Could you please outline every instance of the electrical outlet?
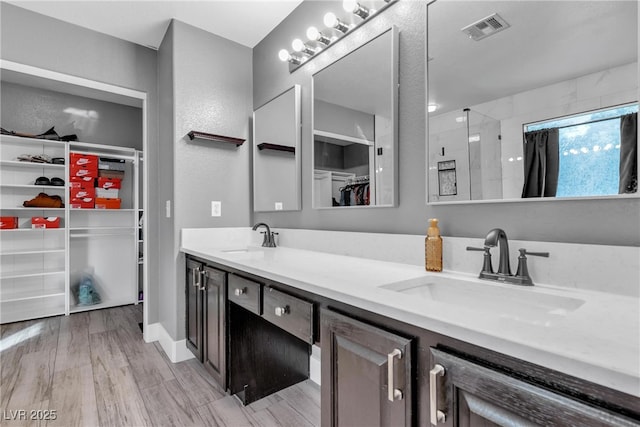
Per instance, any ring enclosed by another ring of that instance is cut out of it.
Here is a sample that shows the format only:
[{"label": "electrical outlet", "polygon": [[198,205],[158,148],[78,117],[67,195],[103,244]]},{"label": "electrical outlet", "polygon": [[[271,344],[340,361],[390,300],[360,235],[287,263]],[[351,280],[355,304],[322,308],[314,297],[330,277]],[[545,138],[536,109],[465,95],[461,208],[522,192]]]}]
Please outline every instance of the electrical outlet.
[{"label": "electrical outlet", "polygon": [[275,209],[276,211],[281,210],[283,210],[283,203],[281,202],[275,202]]},{"label": "electrical outlet", "polygon": [[212,201],[211,204],[211,216],[214,217],[220,217],[221,215],[221,201]]},{"label": "electrical outlet", "polygon": [[166,218],[170,218],[171,216],[171,201],[169,200],[167,200],[165,204],[165,210]]}]

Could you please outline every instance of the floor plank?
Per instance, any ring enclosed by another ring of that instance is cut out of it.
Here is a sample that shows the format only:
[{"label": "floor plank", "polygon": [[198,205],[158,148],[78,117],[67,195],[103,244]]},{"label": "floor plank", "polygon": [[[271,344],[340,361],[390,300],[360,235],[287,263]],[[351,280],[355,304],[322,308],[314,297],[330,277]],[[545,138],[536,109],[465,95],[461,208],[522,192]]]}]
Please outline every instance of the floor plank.
[{"label": "floor plank", "polygon": [[60,331],[57,346],[57,353],[55,367],[55,372],[64,371],[76,367],[80,367],[91,364],[89,338],[89,313],[78,313],[77,315],[64,317],[60,323]]},{"label": "floor plank", "polygon": [[210,425],[222,427],[253,427],[255,424],[251,421],[253,418],[248,410],[242,405],[238,399],[232,396],[226,396],[210,404],[196,408],[206,426]]},{"label": "floor plank", "polygon": [[197,411],[195,411],[190,402],[185,396],[182,389],[177,380],[174,379],[146,389],[142,393],[142,397],[149,414],[153,426],[200,426],[205,425]]},{"label": "floor plank", "polygon": [[15,367],[17,370],[16,375],[10,387],[5,390],[3,385],[3,400],[6,400],[6,407],[3,402],[3,410],[26,410],[39,409],[42,401],[48,401],[51,395],[51,387],[53,372],[55,361],[55,351],[50,351],[45,350],[41,351],[23,354]]},{"label": "floor plank", "polygon": [[145,426],[152,425],[141,395],[129,366],[107,370],[101,369],[101,365],[98,369],[94,369],[94,383],[99,421],[101,426]]},{"label": "floor plank", "polygon": [[112,331],[106,331],[97,333],[91,334],[89,338],[90,344],[90,351],[91,361],[95,371],[98,367],[100,370],[109,371],[128,366],[128,360],[122,349],[116,332]]},{"label": "floor plank", "polygon": [[72,368],[62,371],[56,371],[53,378],[52,395],[50,402],[50,408],[56,411],[56,419],[48,422],[48,426],[95,426],[99,425],[99,421],[97,408],[92,365],[83,365],[76,368]]}]

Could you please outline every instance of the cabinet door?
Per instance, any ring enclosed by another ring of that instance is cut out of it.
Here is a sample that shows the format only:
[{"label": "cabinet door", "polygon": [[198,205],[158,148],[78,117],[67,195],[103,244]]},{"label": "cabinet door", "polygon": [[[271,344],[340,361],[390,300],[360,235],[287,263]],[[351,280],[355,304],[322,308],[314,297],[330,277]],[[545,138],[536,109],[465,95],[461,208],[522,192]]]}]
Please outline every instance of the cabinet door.
[{"label": "cabinet door", "polygon": [[187,259],[186,280],[186,340],[187,348],[195,355],[198,360],[203,361],[203,352],[202,343],[203,339],[202,320],[202,297],[201,284],[202,280],[201,273],[202,264],[193,260]]},{"label": "cabinet door", "polygon": [[[432,414],[431,420],[433,426],[467,426],[471,427],[498,426],[639,426],[635,422],[606,410],[587,405],[581,402],[533,385],[442,351],[435,349],[431,349],[433,363],[430,378],[435,383],[431,385],[430,407]],[[444,418],[435,423],[436,411],[440,411]]]},{"label": "cabinet door", "polygon": [[[412,426],[412,341],[353,319],[324,309],[321,314],[321,341],[322,347],[321,370],[321,421],[323,427],[344,426]],[[389,396],[389,387],[392,392]]]},{"label": "cabinet door", "polygon": [[203,293],[204,299],[203,303],[204,311],[203,315],[204,325],[204,342],[203,361],[207,369],[223,388],[226,389],[226,313],[225,309],[226,297],[226,273],[206,266],[203,269],[202,281],[204,289]]}]

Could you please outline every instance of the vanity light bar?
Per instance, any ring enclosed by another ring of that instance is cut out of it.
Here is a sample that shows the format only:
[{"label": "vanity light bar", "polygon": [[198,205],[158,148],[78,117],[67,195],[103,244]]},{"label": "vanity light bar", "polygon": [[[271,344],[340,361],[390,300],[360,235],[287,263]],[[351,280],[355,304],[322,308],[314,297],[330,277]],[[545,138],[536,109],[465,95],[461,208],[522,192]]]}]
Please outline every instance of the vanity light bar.
[{"label": "vanity light bar", "polygon": [[[361,18],[363,20],[355,25],[350,25],[339,19],[334,12],[329,12],[324,15],[323,22],[326,27],[337,32],[339,36],[329,37],[321,32],[315,27],[312,26],[307,29],[306,34],[308,40],[318,44],[315,48],[297,38],[293,40],[292,44],[293,54],[286,49],[281,49],[278,54],[279,60],[289,63],[290,72],[292,72],[305,62],[321,52],[323,48],[328,47],[336,42],[341,37],[364,23],[378,12],[374,9],[368,8],[362,5],[356,0],[343,0],[343,9]],[[384,4],[380,9],[380,11],[397,1],[398,0],[384,0]]]}]

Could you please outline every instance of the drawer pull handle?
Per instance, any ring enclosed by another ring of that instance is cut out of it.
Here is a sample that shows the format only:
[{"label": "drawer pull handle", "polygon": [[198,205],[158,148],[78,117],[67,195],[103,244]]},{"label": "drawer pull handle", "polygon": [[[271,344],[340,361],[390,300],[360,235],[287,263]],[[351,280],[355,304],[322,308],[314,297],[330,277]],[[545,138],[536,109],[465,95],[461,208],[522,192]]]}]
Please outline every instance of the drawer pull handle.
[{"label": "drawer pull handle", "polygon": [[403,394],[400,389],[395,388],[394,383],[394,360],[397,356],[398,359],[402,359],[402,351],[398,349],[394,349],[391,353],[388,354],[388,400],[392,402],[396,400],[402,400]]},{"label": "drawer pull handle", "polygon": [[192,268],[192,286],[195,287],[199,288],[200,286],[200,276],[201,272],[198,268],[194,268],[193,270]]},{"label": "drawer pull handle", "polygon": [[245,289],[243,288],[236,288],[234,292],[234,293],[236,296],[240,296],[246,293]]},{"label": "drawer pull handle", "polygon": [[446,421],[446,416],[444,412],[437,409],[438,397],[438,392],[437,387],[438,377],[443,377],[445,374],[445,369],[442,365],[436,364],[430,372],[430,376],[429,380],[430,384],[430,421],[432,426],[437,426],[437,424]]},{"label": "drawer pull handle", "polygon": [[287,306],[283,307],[275,307],[275,315],[279,317],[283,316],[284,315],[289,314],[289,307]]}]

